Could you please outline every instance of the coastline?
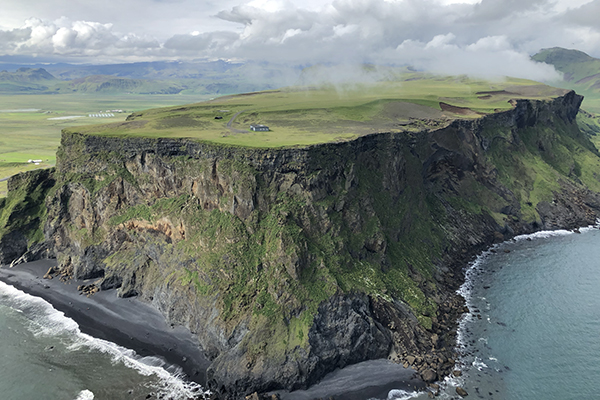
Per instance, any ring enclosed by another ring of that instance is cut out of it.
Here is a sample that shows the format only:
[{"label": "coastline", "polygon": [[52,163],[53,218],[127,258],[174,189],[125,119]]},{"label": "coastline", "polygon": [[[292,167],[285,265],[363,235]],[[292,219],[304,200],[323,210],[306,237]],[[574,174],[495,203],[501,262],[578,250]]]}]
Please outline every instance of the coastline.
[{"label": "coastline", "polygon": [[[81,332],[100,339],[106,340],[135,351],[140,357],[157,356],[163,359],[170,365],[181,368],[185,379],[198,383],[206,389],[206,371],[211,362],[204,356],[194,336],[185,327],[169,325],[161,314],[151,306],[134,298],[118,298],[114,290],[100,291],[88,297],[77,290],[78,285],[89,284],[92,280],[71,280],[65,283],[57,279],[43,279],[44,275],[49,268],[56,265],[56,260],[39,260],[17,265],[10,269],[7,265],[0,266],[0,280],[28,294],[42,298],[79,325]],[[390,391],[395,391],[398,399],[407,399],[424,392],[426,385],[414,370],[384,359],[380,359],[354,364],[328,374],[318,383],[305,390],[270,392],[279,395],[282,400],[301,400],[326,399],[363,400],[369,398],[387,398]]]},{"label": "coastline", "polygon": [[185,379],[195,382],[206,388],[206,372],[209,362],[202,352],[195,337],[185,327],[170,327],[162,315],[149,305],[134,298],[126,299],[117,297],[114,290],[98,292],[88,298],[77,290],[77,286],[90,282],[79,280],[74,280],[64,283],[58,279],[43,279],[43,276],[49,268],[56,265],[56,260],[40,260],[32,262],[20,264],[12,268],[5,266],[0,267],[0,280],[28,294],[42,298],[77,323],[81,331],[96,338],[106,340],[135,351],[140,357],[155,356],[163,359],[170,365],[181,368]]},{"label": "coastline", "polygon": [[[500,252],[503,245],[528,240],[543,239],[552,237],[578,234],[593,230],[600,229],[600,219],[593,225],[582,226],[578,228],[570,229],[563,228],[552,230],[542,230],[530,233],[516,235],[509,239],[502,242],[493,244],[475,256],[475,258],[465,264],[463,282],[456,293],[464,298],[469,311],[464,313],[458,320],[458,326],[456,330],[456,345],[455,349],[459,356],[454,367],[463,374],[469,370],[474,364],[468,358],[473,356],[472,351],[473,342],[468,341],[473,339],[470,335],[469,324],[474,322],[481,317],[481,312],[473,303],[472,294],[477,276],[484,272],[482,266],[488,258]],[[452,389],[447,394],[452,395],[455,387],[462,387],[465,383],[465,375],[449,375],[437,382],[441,385],[442,391]]]},{"label": "coastline", "polygon": [[409,399],[425,393],[427,385],[419,377],[417,372],[411,368],[405,368],[401,365],[384,359],[378,359],[351,365],[328,374],[318,383],[305,390],[299,390],[291,392],[281,391],[273,392],[278,394],[282,400],[306,400],[323,399],[344,400],[389,399],[400,400]]}]

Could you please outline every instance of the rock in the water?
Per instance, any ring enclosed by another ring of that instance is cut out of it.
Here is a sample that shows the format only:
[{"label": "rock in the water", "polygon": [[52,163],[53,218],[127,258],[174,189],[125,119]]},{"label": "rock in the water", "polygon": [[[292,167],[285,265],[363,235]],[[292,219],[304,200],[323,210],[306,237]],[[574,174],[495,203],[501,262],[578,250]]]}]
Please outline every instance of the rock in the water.
[{"label": "rock in the water", "polygon": [[454,377],[458,377],[462,376],[462,372],[459,370],[454,370],[452,373],[452,374]]},{"label": "rock in the water", "polygon": [[422,372],[421,377],[425,382],[429,383],[433,382],[437,380],[437,373],[432,369],[427,369]]},{"label": "rock in the water", "polygon": [[462,397],[464,397],[468,396],[468,393],[461,387],[457,387],[456,389],[456,393]]}]

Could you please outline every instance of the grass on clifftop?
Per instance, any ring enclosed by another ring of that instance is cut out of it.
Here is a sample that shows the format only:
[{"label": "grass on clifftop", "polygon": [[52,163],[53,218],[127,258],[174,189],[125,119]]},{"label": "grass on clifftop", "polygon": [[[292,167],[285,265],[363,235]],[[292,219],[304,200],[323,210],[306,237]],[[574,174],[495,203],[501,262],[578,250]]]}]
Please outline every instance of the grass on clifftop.
[{"label": "grass on clifftop", "polygon": [[[301,88],[293,88],[228,96],[201,103],[150,110],[134,114],[124,122],[73,128],[67,128],[67,132],[106,136],[173,138],[185,137],[223,144],[253,147],[271,147],[298,146],[349,140],[368,133],[420,130],[427,126],[437,126],[455,118],[477,118],[482,115],[510,109],[509,99],[522,98],[549,99],[565,92],[529,80],[509,79],[502,82],[492,82],[459,77],[439,77],[417,73],[404,74],[400,80],[363,84]],[[252,132],[249,128],[251,124],[263,124],[269,126],[270,132]]]}]

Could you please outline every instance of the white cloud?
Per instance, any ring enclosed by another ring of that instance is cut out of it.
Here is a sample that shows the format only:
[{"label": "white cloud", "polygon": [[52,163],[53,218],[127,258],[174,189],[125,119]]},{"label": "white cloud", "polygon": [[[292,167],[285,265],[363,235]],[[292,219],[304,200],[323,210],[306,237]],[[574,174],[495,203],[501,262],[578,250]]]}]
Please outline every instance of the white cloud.
[{"label": "white cloud", "polygon": [[[17,10],[23,15],[25,7],[16,0],[6,0],[0,21],[6,28],[0,30],[0,55],[67,56],[92,62],[105,61],[126,61],[202,57],[236,59],[249,59],[293,64],[336,63],[352,64],[366,62],[417,65],[421,67],[456,73],[505,74],[542,79],[552,76],[553,72],[530,61],[528,56],[541,48],[557,46],[582,49],[600,57],[600,26],[596,17],[600,8],[600,0],[339,0],[324,2],[316,0],[231,0],[199,2],[192,0],[153,0],[150,7],[145,0],[132,0],[123,4],[108,0],[101,3],[73,4],[69,19],[58,15],[53,0],[33,0],[30,9],[41,13],[46,19],[32,18],[17,26],[4,21],[14,21]],[[118,14],[109,10],[117,3]]]}]

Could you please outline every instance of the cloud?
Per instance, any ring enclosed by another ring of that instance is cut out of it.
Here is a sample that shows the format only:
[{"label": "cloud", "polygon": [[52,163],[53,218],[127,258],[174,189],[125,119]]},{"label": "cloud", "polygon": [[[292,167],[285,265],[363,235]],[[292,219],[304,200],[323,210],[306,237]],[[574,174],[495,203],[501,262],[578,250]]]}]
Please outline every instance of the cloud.
[{"label": "cloud", "polygon": [[4,44],[1,48],[6,56],[22,55],[26,54],[41,57],[71,56],[80,58],[102,56],[106,57],[119,56],[127,57],[133,54],[149,53],[162,46],[154,39],[130,34],[120,35],[112,32],[112,24],[102,24],[97,22],[83,21],[71,21],[65,18],[50,22],[35,18],[27,19],[23,28],[6,31],[0,31],[0,38]]},{"label": "cloud", "polygon": [[192,52],[197,55],[208,52],[223,49],[232,44],[240,36],[232,32],[228,32],[224,32],[194,33],[188,34],[176,35],[167,40],[164,44],[164,48],[175,51],[173,54],[178,54],[178,52]]},{"label": "cloud", "polygon": [[489,37],[482,38],[476,42],[466,46],[459,46],[454,43],[454,35],[435,36],[429,43],[407,40],[396,49],[398,59],[409,60],[415,67],[432,72],[451,75],[458,75],[465,74],[485,78],[496,78],[504,76],[510,76],[543,81],[551,81],[563,78],[552,66],[532,61],[528,55],[514,50],[505,36]]},{"label": "cloud", "polygon": [[[111,21],[109,14],[111,0],[106,0],[98,19],[84,18],[86,7],[74,5],[75,19],[30,19],[20,26],[0,31],[0,56],[66,57],[93,62],[211,58],[264,61],[292,65],[380,63],[402,65],[409,64],[443,73],[465,73],[483,75],[510,75],[542,80],[557,76],[552,70],[529,60],[529,56],[542,48],[558,46],[580,49],[600,57],[600,25],[595,17],[600,13],[600,1],[571,0],[482,0],[478,2],[453,0],[332,0],[328,2],[291,0],[229,0],[197,3],[191,0],[153,0],[151,8],[138,0],[132,0]],[[41,11],[50,9],[38,0]],[[6,0],[14,7],[16,0]],[[135,32],[125,32],[130,26]]]},{"label": "cloud", "polygon": [[566,11],[565,16],[565,20],[569,23],[575,26],[580,26],[598,29],[600,28],[600,0],[594,0],[577,8]]}]

